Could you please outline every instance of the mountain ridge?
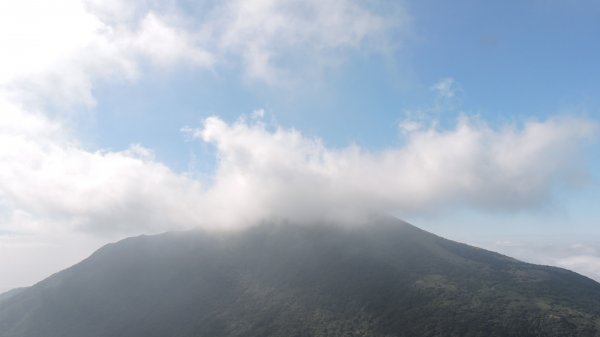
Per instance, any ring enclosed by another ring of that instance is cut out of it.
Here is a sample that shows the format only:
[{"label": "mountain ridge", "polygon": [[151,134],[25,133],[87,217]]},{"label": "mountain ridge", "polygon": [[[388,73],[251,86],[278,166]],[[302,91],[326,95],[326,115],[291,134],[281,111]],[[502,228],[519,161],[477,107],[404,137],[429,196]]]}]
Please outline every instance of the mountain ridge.
[{"label": "mountain ridge", "polygon": [[102,247],[85,260],[0,302],[0,331],[5,331],[6,337],[71,336],[333,336],[600,336],[600,284],[588,278],[560,268],[530,264],[493,252],[448,240],[393,218],[379,218],[368,226],[349,228],[331,225],[297,226],[271,224],[255,227],[243,231],[216,235],[201,231],[169,233],[129,238]]}]

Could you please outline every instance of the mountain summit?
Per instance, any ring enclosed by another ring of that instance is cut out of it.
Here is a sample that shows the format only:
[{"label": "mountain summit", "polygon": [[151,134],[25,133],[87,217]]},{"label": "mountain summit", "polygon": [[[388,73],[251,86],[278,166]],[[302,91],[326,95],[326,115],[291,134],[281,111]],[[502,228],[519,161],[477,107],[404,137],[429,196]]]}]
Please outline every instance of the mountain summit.
[{"label": "mountain summit", "polygon": [[563,269],[526,263],[492,252],[444,239],[392,218],[381,218],[366,226],[351,228],[329,225],[300,226],[264,225],[238,232],[215,234],[195,231],[129,238],[102,248],[80,263],[56,274],[33,286],[0,297],[0,336],[5,337],[121,337],[323,336],[600,336],[600,283]]}]

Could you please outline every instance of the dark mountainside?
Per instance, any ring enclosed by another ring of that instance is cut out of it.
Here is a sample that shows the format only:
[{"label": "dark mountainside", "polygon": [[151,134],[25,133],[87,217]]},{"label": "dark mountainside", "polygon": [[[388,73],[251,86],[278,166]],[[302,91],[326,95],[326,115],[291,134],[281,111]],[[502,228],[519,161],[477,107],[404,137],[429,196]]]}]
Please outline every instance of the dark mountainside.
[{"label": "dark mountainside", "polygon": [[528,264],[491,252],[444,239],[397,220],[386,218],[361,228],[350,229],[331,226],[261,226],[238,233],[215,235],[196,231],[130,238],[104,247],[82,262],[33,286],[2,297],[0,301],[0,337],[121,337],[317,336],[600,336],[600,284],[578,274],[558,268]]}]

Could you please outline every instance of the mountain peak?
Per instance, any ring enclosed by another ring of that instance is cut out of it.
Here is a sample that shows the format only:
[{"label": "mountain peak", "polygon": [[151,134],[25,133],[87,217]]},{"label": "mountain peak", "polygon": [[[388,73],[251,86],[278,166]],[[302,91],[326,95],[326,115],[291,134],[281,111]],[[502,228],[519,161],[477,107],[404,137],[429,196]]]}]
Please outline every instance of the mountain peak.
[{"label": "mountain peak", "polygon": [[371,225],[351,228],[333,225],[313,225],[295,226],[275,224],[256,226],[243,231],[217,234],[198,231],[180,232],[130,238],[103,247],[86,260],[0,302],[0,329],[5,337],[60,336],[325,336],[590,336],[600,335],[600,284],[567,270],[529,264],[492,252],[444,239],[393,218],[379,218]]}]

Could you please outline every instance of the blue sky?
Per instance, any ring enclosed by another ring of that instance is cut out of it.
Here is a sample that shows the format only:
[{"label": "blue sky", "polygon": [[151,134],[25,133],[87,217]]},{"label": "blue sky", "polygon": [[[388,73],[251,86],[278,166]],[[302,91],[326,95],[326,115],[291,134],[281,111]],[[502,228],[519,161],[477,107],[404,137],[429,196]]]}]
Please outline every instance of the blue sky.
[{"label": "blue sky", "polygon": [[600,280],[599,220],[600,149],[597,140],[600,117],[600,80],[597,69],[600,4],[594,1],[453,1],[290,1],[262,0],[191,3],[184,1],[144,2],[63,0],[52,7],[33,0],[0,8],[5,15],[0,37],[9,53],[0,58],[0,134],[5,142],[0,157],[0,244],[0,270],[16,275],[0,284],[0,290],[31,283],[82,258],[102,244],[129,235],[202,226],[213,229],[245,227],[239,223],[288,218],[296,222],[334,219],[346,222],[360,204],[367,210],[391,212],[438,234],[506,253],[529,261],[568,267]]},{"label": "blue sky", "polygon": [[458,113],[477,114],[492,124],[517,123],[536,118],[541,119],[560,114],[575,114],[595,119],[600,102],[597,94],[600,80],[594,73],[600,50],[594,42],[600,29],[597,17],[600,7],[592,1],[572,3],[545,1],[533,1],[502,3],[486,3],[474,1],[447,3],[426,1],[406,3],[411,22],[410,32],[392,42],[400,46],[388,53],[376,53],[351,50],[344,54],[340,65],[324,71],[315,78],[301,78],[302,83],[280,87],[245,79],[238,69],[219,69],[214,73],[205,69],[145,69],[141,81],[99,85],[93,92],[98,102],[92,114],[84,114],[85,139],[97,148],[125,149],[132,143],[141,143],[153,149],[158,157],[176,170],[186,170],[189,152],[196,153],[198,146],[187,144],[180,131],[181,127],[197,125],[206,116],[218,115],[229,121],[261,107],[281,125],[296,128],[307,134],[317,136],[332,146],[342,146],[355,142],[369,148],[384,148],[398,141],[397,125],[406,110],[431,109],[437,102],[431,86],[445,78],[453,78],[459,91],[451,105],[436,110],[436,117],[452,125]]}]

